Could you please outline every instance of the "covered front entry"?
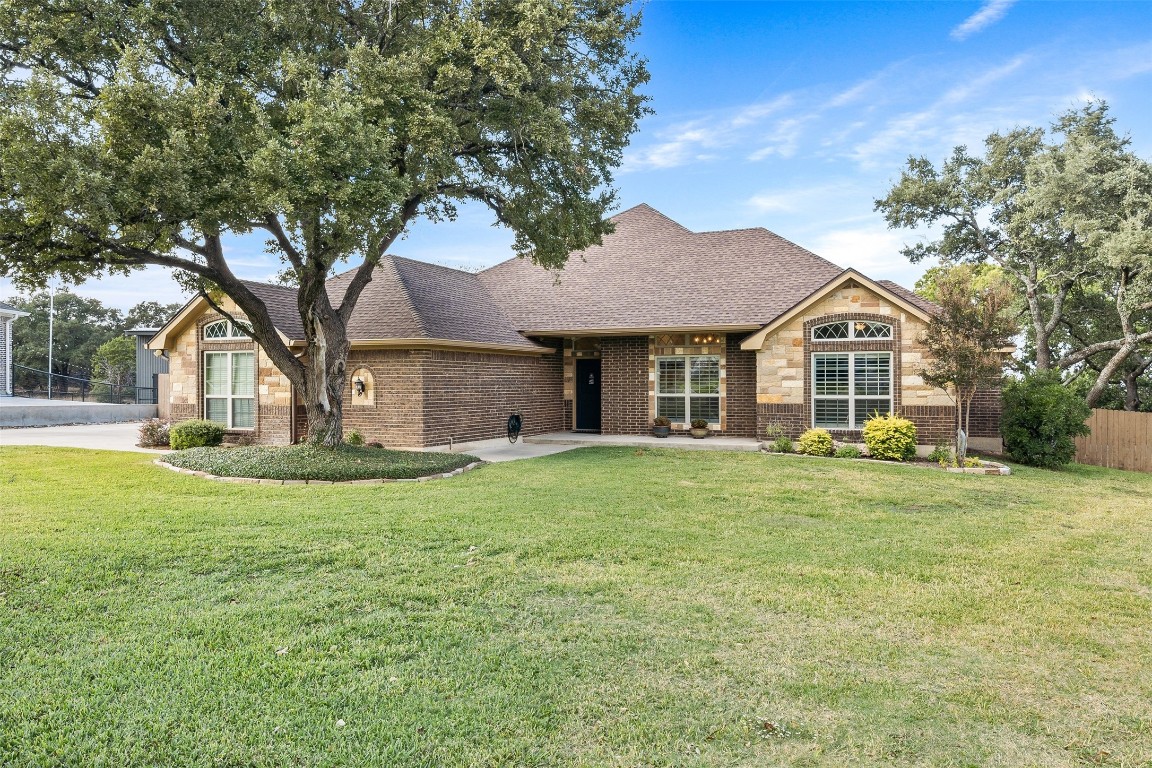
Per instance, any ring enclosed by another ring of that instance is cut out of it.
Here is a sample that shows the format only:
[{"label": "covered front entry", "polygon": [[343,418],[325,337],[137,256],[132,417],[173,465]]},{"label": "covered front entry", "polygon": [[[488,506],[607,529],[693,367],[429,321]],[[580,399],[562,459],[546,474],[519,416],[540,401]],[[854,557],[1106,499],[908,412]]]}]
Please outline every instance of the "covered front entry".
[{"label": "covered front entry", "polygon": [[575,429],[579,431],[599,432],[601,428],[601,359],[577,359],[575,363]]}]

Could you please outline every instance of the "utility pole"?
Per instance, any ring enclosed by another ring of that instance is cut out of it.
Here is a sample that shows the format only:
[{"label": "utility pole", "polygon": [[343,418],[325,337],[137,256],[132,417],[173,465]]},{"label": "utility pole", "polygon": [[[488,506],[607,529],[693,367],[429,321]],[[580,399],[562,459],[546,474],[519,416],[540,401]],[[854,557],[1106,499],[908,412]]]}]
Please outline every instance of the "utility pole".
[{"label": "utility pole", "polygon": [[48,385],[47,389],[48,395],[48,399],[52,400],[52,374],[53,352],[54,320],[54,288],[50,283],[49,288],[50,301],[49,322],[48,345]]}]

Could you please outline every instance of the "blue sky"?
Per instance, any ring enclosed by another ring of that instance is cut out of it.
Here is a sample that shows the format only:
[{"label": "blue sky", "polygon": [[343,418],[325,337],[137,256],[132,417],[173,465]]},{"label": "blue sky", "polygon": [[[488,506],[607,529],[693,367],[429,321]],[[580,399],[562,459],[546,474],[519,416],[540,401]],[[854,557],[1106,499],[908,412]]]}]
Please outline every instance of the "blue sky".
[{"label": "blue sky", "polygon": [[[652,79],[646,89],[656,114],[644,120],[617,177],[621,210],[644,201],[696,231],[764,226],[846,267],[852,266],[877,279],[893,279],[910,286],[924,269],[901,258],[898,248],[918,235],[887,230],[871,202],[885,193],[910,154],[941,160],[956,143],[978,148],[986,134],[1020,125],[1046,125],[1055,113],[1077,106],[1092,96],[1108,100],[1121,131],[1131,134],[1137,152],[1152,157],[1152,3],[987,0],[983,2],[696,2],[655,0],[646,4],[639,51],[648,58]],[[509,257],[510,235],[493,227],[485,209],[467,206],[456,223],[419,224],[393,250],[397,254],[454,266],[482,267]],[[131,278],[89,282],[78,291],[123,309],[144,299],[180,300],[179,290],[162,269],[150,269]],[[279,267],[258,238],[230,241],[230,256],[238,274],[255,279],[270,279]],[[11,288],[0,280],[0,296],[11,295]]]}]

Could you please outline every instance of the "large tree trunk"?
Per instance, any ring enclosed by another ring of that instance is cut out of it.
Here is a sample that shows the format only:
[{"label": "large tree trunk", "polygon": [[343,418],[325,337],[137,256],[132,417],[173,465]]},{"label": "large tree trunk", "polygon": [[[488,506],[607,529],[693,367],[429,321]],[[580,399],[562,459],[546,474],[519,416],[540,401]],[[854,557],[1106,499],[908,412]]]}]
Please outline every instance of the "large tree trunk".
[{"label": "large tree trunk", "polygon": [[347,364],[350,348],[346,327],[339,314],[331,306],[326,293],[314,298],[304,317],[310,324],[309,342],[306,355],[302,393],[307,416],[309,442],[334,449],[344,441],[342,420],[344,387],[347,379]]}]

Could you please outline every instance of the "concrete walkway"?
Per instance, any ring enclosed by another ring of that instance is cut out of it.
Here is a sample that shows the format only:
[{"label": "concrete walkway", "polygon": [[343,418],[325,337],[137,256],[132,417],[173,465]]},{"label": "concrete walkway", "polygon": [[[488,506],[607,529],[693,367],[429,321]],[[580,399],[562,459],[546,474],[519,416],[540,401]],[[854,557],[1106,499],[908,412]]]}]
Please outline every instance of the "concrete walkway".
[{"label": "concrete walkway", "polygon": [[756,439],[712,436],[701,439],[678,435],[660,439],[650,435],[610,435],[564,432],[557,432],[523,438],[528,444],[554,446],[565,445],[569,447],[612,446],[677,448],[695,450],[760,451],[761,442]]}]

